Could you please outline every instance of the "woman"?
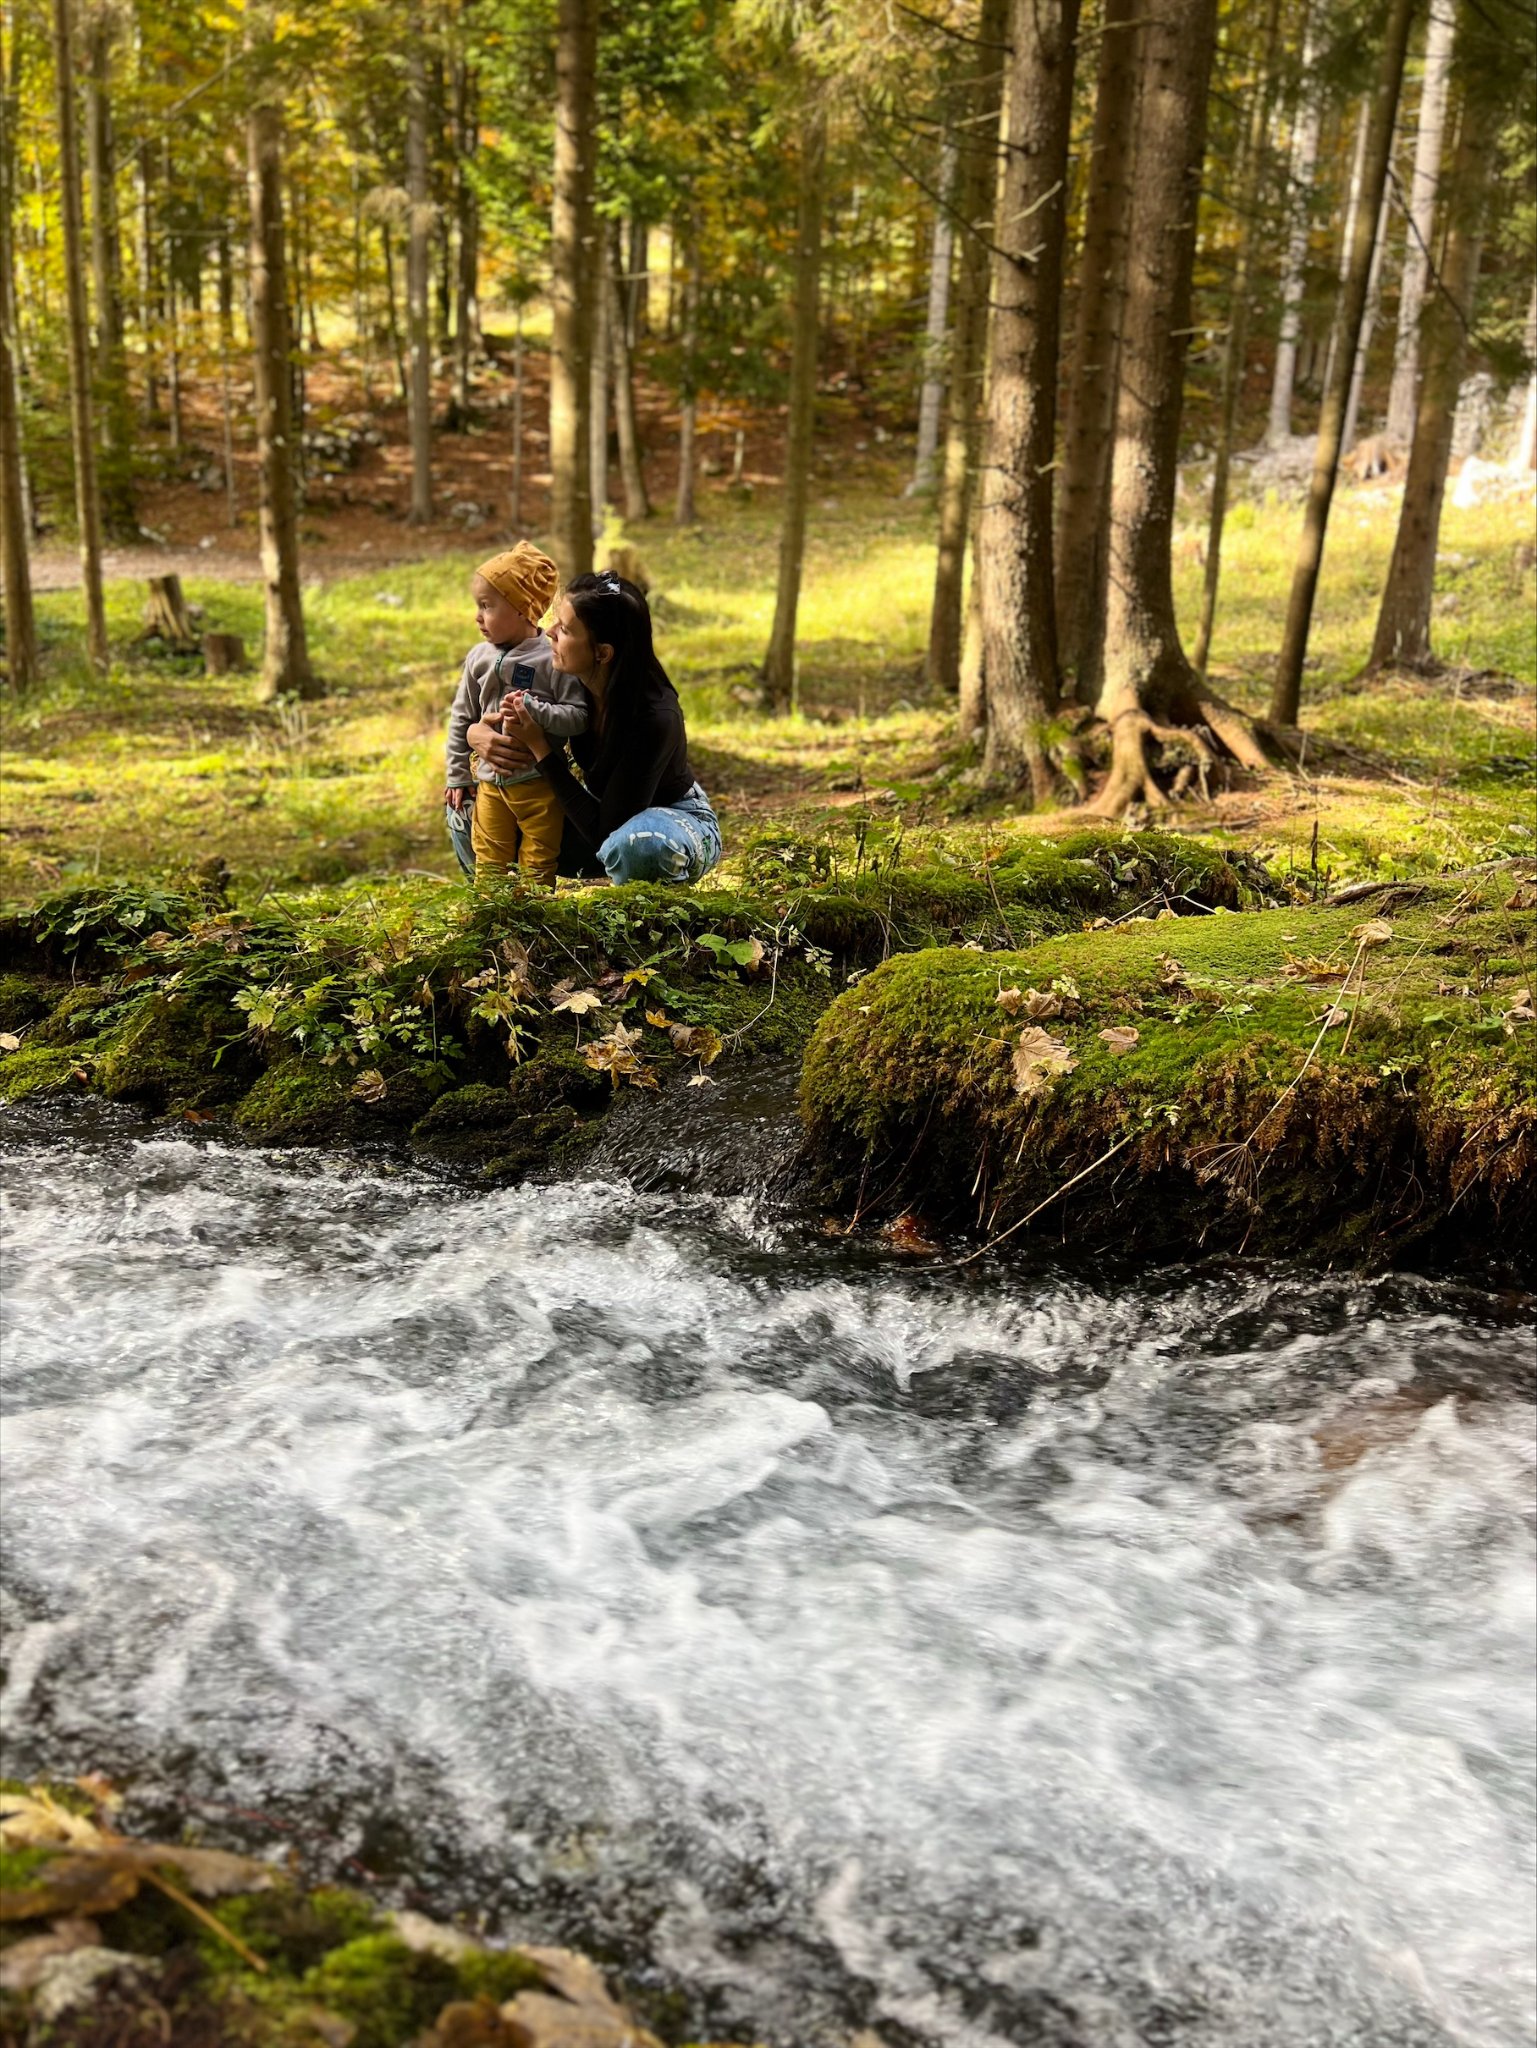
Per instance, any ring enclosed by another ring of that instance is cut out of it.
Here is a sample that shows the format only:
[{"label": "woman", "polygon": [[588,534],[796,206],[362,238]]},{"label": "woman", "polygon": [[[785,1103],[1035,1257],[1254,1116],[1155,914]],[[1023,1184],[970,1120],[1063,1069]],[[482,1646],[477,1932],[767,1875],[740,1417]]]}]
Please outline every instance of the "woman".
[{"label": "woman", "polygon": [[708,799],[689,769],[684,718],[677,694],[654,650],[650,612],[637,586],[608,572],[574,578],[560,599],[550,631],[557,668],[580,679],[594,700],[593,724],[570,743],[584,778],[579,783],[551,736],[521,712],[505,718],[505,733],[484,720],[469,729],[469,745],[493,767],[508,773],[532,759],[553,790],[566,819],[560,872],[592,872],[595,859],[612,882],[696,882],[720,860],[722,847],[718,823]]}]

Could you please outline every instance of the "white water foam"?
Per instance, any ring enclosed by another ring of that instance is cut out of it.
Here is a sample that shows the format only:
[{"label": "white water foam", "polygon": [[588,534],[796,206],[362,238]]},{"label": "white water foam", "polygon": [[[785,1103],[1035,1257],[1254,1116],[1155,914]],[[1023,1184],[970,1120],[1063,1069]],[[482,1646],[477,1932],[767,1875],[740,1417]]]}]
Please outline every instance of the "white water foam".
[{"label": "white water foam", "polygon": [[535,1922],[633,1915],[635,1945],[769,2041],[808,2044],[855,2020],[941,2043],[1462,2044],[1506,2048],[1533,2035],[1534,1668],[1530,1334],[1449,1289],[1240,1273],[1118,1290],[1065,1279],[938,1279],[740,1227],[707,1205],[592,1184],[467,1197],[419,1179],[164,1141],[17,1147],[8,1159],[5,1355],[6,1725],[16,1750],[58,1769],[135,1758],[248,1807],[319,1812],[356,1847],[383,1816],[439,1846],[441,1904],[497,1897]]}]

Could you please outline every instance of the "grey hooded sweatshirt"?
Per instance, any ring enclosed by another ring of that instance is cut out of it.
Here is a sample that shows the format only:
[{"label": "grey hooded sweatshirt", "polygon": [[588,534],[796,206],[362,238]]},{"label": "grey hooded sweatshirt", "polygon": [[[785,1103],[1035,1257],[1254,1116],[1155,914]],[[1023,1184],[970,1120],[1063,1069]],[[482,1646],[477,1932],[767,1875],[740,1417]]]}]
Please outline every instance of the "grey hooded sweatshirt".
[{"label": "grey hooded sweatshirt", "polygon": [[592,705],[579,679],[554,668],[551,642],[541,631],[518,645],[497,647],[482,640],[467,654],[449,713],[446,743],[446,787],[471,788],[480,780],[499,786],[539,780],[540,770],[535,766],[513,775],[502,775],[472,757],[466,737],[469,727],[488,714],[498,712],[505,692],[520,688],[525,691],[525,707],[534,721],[553,737],[563,740],[587,730]]}]

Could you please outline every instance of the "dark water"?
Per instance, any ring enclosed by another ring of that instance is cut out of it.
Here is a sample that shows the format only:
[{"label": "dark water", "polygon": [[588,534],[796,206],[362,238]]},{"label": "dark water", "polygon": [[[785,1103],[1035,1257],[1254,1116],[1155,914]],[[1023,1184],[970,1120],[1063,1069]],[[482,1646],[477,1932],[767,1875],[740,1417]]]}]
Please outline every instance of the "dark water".
[{"label": "dark water", "polygon": [[[87,1134],[6,1118],[4,1702],[12,1769],[105,1767],[133,1780],[143,1813],[193,1812],[246,1839],[298,1840],[325,1865],[410,1866],[431,1907],[486,1907],[504,1928],[607,1942],[636,1978],[693,1986],[696,2025],[800,2048],[872,2027],[895,2044],[1336,2044],[1529,2043],[1534,2027],[1533,1336],[1526,1308],[1439,1282],[1337,1280],[1285,1269],[1187,1272],[1112,1284],[1053,1270],[935,1274],[817,1239],[742,1196],[707,1195],[681,1141],[648,1191],[624,1176],[624,1131],[584,1183],[472,1196],[411,1173],[120,1132]],[[750,1180],[776,1142],[769,1113],[741,1127],[737,1180]]]}]

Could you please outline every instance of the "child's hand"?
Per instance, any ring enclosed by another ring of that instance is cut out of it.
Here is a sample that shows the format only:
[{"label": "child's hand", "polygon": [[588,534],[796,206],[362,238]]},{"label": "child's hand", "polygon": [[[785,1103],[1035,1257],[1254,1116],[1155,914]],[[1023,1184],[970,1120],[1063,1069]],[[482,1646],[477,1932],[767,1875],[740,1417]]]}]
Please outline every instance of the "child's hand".
[{"label": "child's hand", "polygon": [[443,794],[444,803],[457,812],[463,810],[467,801],[473,802],[474,792],[461,786],[445,787]]},{"label": "child's hand", "polygon": [[508,691],[504,696],[501,706],[502,717],[516,717],[521,714],[525,692],[520,689]]}]

